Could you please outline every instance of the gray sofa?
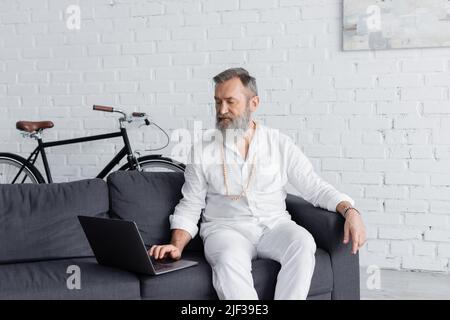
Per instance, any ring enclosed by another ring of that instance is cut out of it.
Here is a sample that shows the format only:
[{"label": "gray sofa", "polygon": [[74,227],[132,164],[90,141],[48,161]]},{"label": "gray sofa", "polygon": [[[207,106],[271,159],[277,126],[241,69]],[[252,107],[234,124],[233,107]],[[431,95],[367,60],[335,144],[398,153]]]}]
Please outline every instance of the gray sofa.
[{"label": "gray sofa", "polygon": [[[182,173],[161,173],[115,172],[108,177],[107,182],[99,179],[92,179],[73,182],[44,185],[0,185],[0,299],[218,299],[211,283],[211,270],[204,258],[201,239],[197,237],[190,242],[183,253],[184,257],[200,261],[198,266],[155,277],[137,274],[97,264],[77,219],[77,215],[128,219],[136,222],[146,244],[164,243],[170,240],[168,217],[182,196],[181,189],[184,179]],[[339,215],[314,207],[300,198],[290,195],[287,199],[287,207],[294,220],[312,233],[317,243],[316,264],[308,299],[359,299],[359,270],[358,255],[350,255],[350,246],[342,244],[343,220]],[[260,299],[272,299],[280,264],[271,260],[257,259],[253,263],[254,282]],[[80,268],[80,289],[68,289],[67,282],[69,276],[68,267],[74,265]]]}]

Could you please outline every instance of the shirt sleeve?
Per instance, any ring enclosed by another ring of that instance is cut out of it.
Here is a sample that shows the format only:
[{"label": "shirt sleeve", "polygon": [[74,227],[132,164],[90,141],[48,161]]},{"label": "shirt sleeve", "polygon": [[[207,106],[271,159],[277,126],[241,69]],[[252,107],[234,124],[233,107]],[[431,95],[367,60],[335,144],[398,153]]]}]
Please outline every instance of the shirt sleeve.
[{"label": "shirt sleeve", "polygon": [[183,197],[176,206],[173,214],[169,216],[170,226],[171,229],[182,229],[186,231],[194,238],[198,231],[197,225],[200,218],[201,212],[205,207],[205,203],[207,188],[207,183],[202,169],[202,165],[198,158],[194,153],[194,147],[192,147],[189,156],[190,160],[186,166],[184,175],[185,179],[185,182],[181,190]]},{"label": "shirt sleeve", "polygon": [[298,146],[289,138],[285,146],[286,161],[288,180],[300,193],[305,200],[316,206],[335,212],[338,204],[342,201],[348,201],[353,206],[355,201],[347,195],[338,191],[331,185],[322,179],[315,171],[311,163]]}]

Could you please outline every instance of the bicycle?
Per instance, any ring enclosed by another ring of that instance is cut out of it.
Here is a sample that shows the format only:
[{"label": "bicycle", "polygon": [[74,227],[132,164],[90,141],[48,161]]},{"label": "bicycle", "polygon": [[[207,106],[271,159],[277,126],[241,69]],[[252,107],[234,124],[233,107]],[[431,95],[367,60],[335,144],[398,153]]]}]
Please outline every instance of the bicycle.
[{"label": "bicycle", "polygon": [[[104,134],[87,136],[78,138],[45,142],[41,139],[43,130],[52,128],[55,125],[50,121],[17,121],[16,128],[21,131],[22,135],[37,140],[37,146],[26,159],[19,155],[11,153],[0,153],[0,184],[31,183],[52,183],[53,179],[45,150],[47,148],[64,145],[122,137],[124,146],[98,174],[97,178],[105,178],[124,157],[127,157],[127,162],[118,169],[121,170],[160,171],[185,172],[185,164],[164,156],[160,154],[154,154],[141,157],[136,157],[133,151],[128,138],[127,130],[125,126],[127,123],[140,122],[147,126],[154,125],[160,129],[166,136],[167,142],[165,146],[160,148],[149,150],[150,151],[160,150],[166,147],[169,143],[169,138],[166,132],[155,123],[150,121],[146,113],[139,112],[135,112],[128,114],[119,109],[108,106],[93,105],[93,110],[106,112],[117,113],[123,115],[118,119],[121,131]],[[40,153],[47,180],[47,182],[35,164]]]}]

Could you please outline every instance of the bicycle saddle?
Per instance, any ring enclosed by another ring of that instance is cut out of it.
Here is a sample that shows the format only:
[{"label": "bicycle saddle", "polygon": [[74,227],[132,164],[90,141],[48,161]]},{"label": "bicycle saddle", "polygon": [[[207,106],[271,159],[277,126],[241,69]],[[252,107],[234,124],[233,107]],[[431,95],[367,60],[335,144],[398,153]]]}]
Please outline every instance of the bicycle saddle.
[{"label": "bicycle saddle", "polygon": [[52,128],[54,125],[52,121],[18,121],[16,124],[16,128],[19,130],[25,131],[31,133],[36,131],[42,129]]}]

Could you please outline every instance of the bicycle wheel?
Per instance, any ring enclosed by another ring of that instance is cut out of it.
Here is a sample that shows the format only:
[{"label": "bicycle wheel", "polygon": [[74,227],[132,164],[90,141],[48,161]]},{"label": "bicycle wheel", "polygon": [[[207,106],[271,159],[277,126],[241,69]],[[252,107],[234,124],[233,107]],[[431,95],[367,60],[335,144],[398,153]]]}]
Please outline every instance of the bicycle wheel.
[{"label": "bicycle wheel", "polygon": [[14,154],[8,153],[0,153],[0,184],[6,184],[37,183],[46,183],[43,177],[36,167],[28,162],[22,157]]},{"label": "bicycle wheel", "polygon": [[[185,165],[182,163],[172,159],[166,157],[162,157],[158,155],[151,155],[138,158],[138,161],[143,172],[185,172]],[[118,170],[130,170],[129,164],[127,163]]]}]

